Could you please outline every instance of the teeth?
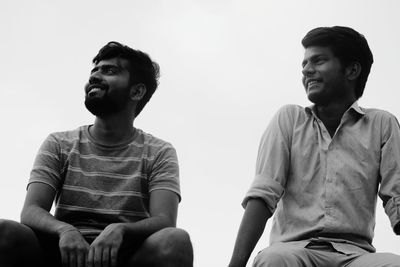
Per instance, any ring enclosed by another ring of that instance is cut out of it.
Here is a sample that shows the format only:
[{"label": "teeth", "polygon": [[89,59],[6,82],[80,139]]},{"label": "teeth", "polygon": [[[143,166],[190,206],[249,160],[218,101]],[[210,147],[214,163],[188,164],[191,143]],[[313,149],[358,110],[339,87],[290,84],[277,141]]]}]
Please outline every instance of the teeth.
[{"label": "teeth", "polygon": [[89,93],[94,93],[98,92],[102,90],[101,88],[96,88],[98,87],[90,89],[91,90],[87,93],[91,94]]},{"label": "teeth", "polygon": [[308,86],[311,86],[319,82],[317,81],[310,81],[308,84]]}]

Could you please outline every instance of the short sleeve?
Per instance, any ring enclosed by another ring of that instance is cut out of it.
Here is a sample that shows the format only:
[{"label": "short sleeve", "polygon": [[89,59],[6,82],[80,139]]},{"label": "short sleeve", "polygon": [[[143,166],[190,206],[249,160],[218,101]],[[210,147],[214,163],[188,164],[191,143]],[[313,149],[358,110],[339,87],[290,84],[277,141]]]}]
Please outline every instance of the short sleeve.
[{"label": "short sleeve", "polygon": [[158,153],[155,157],[155,160],[152,166],[149,183],[149,192],[160,189],[164,189],[172,191],[176,193],[181,200],[180,186],[179,175],[179,167],[177,155],[175,148],[171,144],[167,143],[162,146]]},{"label": "short sleeve", "polygon": [[288,174],[290,163],[290,146],[293,126],[293,121],[291,113],[292,106],[287,105],[280,109],[270,122],[262,137],[260,142],[256,164],[255,178],[242,203],[242,207],[246,207],[248,200],[252,198],[258,198],[263,200],[272,213],[275,211],[278,202],[283,194]]},{"label": "short sleeve", "polygon": [[28,186],[32,183],[38,182],[47,184],[53,188],[57,193],[62,183],[61,175],[60,150],[60,146],[55,136],[51,134],[45,140],[42,144],[35,158],[32,170],[31,171]]}]

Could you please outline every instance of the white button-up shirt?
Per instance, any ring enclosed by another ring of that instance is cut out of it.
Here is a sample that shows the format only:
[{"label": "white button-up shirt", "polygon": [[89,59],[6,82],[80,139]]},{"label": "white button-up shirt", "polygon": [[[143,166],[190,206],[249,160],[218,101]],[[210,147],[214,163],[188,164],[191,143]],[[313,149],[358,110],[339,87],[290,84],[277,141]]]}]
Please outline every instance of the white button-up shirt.
[{"label": "white button-up shirt", "polygon": [[255,179],[243,202],[244,208],[249,198],[261,198],[275,215],[269,243],[296,241],[303,240],[305,246],[311,240],[323,240],[331,242],[337,250],[347,253],[373,251],[372,241],[375,222],[375,209],[378,195],[382,198],[384,207],[393,227],[400,222],[400,130],[398,121],[393,115],[385,111],[374,109],[361,109],[356,101],[344,114],[332,139],[323,123],[316,115],[313,107],[304,108],[296,105],[288,105],[281,108],[271,121],[261,140],[257,162]]}]

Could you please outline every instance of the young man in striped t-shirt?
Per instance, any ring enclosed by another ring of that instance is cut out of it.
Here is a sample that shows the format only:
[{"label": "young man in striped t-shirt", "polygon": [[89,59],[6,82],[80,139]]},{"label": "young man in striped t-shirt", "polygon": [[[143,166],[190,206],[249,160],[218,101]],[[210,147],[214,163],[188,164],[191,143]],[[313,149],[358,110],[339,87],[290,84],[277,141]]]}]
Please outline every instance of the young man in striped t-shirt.
[{"label": "young man in striped t-shirt", "polygon": [[[36,157],[27,188],[27,195],[21,215],[22,224],[7,220],[0,220],[0,263],[1,267],[16,266],[50,266],[87,267],[144,266],[192,266],[193,253],[189,235],[183,230],[175,228],[180,195],[178,162],[175,150],[172,145],[134,127],[133,122],[155,91],[158,83],[159,67],[145,53],[135,50],[116,42],[111,42],[102,48],[93,60],[94,66],[85,89],[85,107],[96,116],[94,124],[71,131],[54,133],[48,136],[42,145]],[[49,213],[53,200],[57,203],[54,216]]]}]

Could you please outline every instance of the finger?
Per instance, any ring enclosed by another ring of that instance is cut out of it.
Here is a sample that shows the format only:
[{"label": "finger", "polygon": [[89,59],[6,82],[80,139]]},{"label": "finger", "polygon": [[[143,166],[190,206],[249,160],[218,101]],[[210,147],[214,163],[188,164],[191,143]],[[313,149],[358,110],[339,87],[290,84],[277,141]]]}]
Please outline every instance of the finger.
[{"label": "finger", "polygon": [[89,267],[93,267],[94,250],[93,248],[92,248],[90,248],[86,258],[86,266]]},{"label": "finger", "polygon": [[110,254],[110,249],[111,248],[108,247],[104,248],[104,249],[102,253],[102,267],[109,267],[109,262],[110,262],[109,258]]},{"label": "finger", "polygon": [[77,262],[77,267],[85,267],[86,253],[85,251],[82,251],[78,253]]},{"label": "finger", "polygon": [[111,267],[117,267],[117,263],[118,249],[117,247],[112,247],[110,253],[110,257]]},{"label": "finger", "polygon": [[94,267],[103,267],[101,266],[102,262],[102,249],[100,248],[95,248],[94,255]]},{"label": "finger", "polygon": [[64,250],[60,250],[62,265],[62,267],[68,267],[68,252]]},{"label": "finger", "polygon": [[77,259],[76,255],[76,251],[71,251],[69,254],[69,267],[76,267],[76,263]]}]

